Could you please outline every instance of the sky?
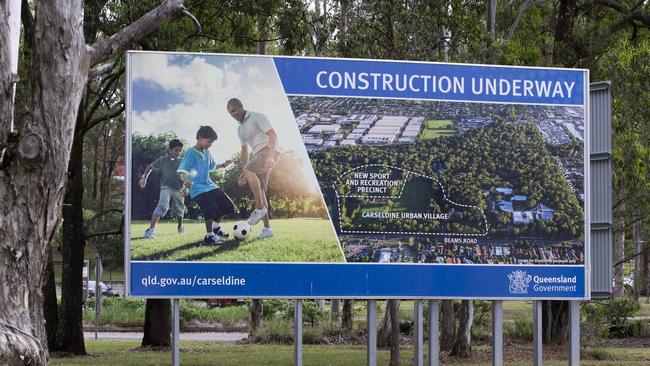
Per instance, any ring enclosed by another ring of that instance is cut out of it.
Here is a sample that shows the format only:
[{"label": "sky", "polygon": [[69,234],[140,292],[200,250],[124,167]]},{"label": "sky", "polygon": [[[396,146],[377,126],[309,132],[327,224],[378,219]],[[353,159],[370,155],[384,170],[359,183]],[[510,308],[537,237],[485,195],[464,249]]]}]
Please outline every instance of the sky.
[{"label": "sky", "polygon": [[271,58],[261,57],[197,54],[133,53],[131,59],[132,106],[131,115],[132,133],[142,135],[157,135],[171,131],[192,145],[196,142],[196,132],[201,125],[210,125],[219,137],[210,149],[213,158],[219,163],[231,158],[234,153],[241,151],[241,145],[237,133],[237,123],[226,111],[227,101],[232,98],[241,99],[245,109],[262,113],[267,117],[277,134],[279,149],[296,151],[305,164],[305,171],[311,172],[310,182],[314,189],[318,186],[288,101]]}]

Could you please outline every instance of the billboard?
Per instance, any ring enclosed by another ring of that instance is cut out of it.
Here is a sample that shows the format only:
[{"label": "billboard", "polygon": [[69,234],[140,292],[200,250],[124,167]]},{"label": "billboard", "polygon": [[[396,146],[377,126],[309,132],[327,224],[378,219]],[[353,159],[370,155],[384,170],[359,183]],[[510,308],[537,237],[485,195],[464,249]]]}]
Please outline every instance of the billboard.
[{"label": "billboard", "polygon": [[127,53],[127,176],[126,263],[129,294],[142,297],[367,298],[508,298],[579,299],[588,298],[588,176],[588,70],[368,60],[140,52]]}]

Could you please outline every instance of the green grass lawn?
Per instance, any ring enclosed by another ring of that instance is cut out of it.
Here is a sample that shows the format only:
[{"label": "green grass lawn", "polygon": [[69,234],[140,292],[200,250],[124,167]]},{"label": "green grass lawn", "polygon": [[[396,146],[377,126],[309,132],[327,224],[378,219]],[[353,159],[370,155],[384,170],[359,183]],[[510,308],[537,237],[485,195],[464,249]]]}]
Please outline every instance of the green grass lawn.
[{"label": "green grass lawn", "polygon": [[[189,221],[185,223],[185,234],[176,233],[176,224],[171,221],[161,222],[156,227],[156,237],[152,239],[143,239],[142,234],[149,224],[143,221],[131,223],[131,252],[132,260],[200,261],[249,262],[343,262],[344,259],[331,223],[326,219],[300,219],[279,219],[271,220],[274,236],[263,240],[255,240],[255,236],[261,231],[261,223],[255,226],[251,235],[245,240],[227,239],[219,245],[205,245],[201,243],[205,233],[205,227],[203,221]],[[221,224],[230,231],[235,220],[226,220]]]},{"label": "green grass lawn", "polygon": [[[213,365],[226,366],[257,365],[293,365],[293,345],[248,345],[226,344],[215,342],[188,342],[181,342],[180,362],[184,365]],[[88,356],[64,357],[60,358],[54,357],[50,360],[50,365],[59,366],[91,365],[122,366],[142,366],[167,365],[171,363],[171,350],[153,351],[139,349],[140,340],[125,341],[117,340],[85,340]],[[366,347],[362,345],[304,345],[303,350],[303,364],[321,366],[332,365],[341,366],[366,365]],[[582,349],[582,365],[600,366],[618,364],[624,364],[628,366],[647,365],[650,358],[650,348],[613,348],[601,348],[603,354],[608,358],[604,360],[593,360],[588,357],[589,350]],[[488,345],[473,346],[473,358],[465,360],[442,355],[442,364],[466,365],[490,365],[491,350]],[[525,346],[526,352],[510,355],[504,347],[504,361],[509,365],[532,365],[532,344]],[[544,354],[544,364],[549,365],[567,365],[568,351],[555,349],[552,355]],[[402,346],[400,350],[400,360],[403,365],[412,364],[413,351],[411,346]],[[379,349],[377,353],[377,365],[388,365],[389,349]],[[427,359],[425,349],[425,364]]]},{"label": "green grass lawn", "polygon": [[451,120],[428,120],[426,121],[425,122],[425,127],[428,129],[440,129],[449,127],[453,125],[453,121]]},{"label": "green grass lawn", "polygon": [[[245,345],[223,344],[215,342],[191,342],[181,342],[180,363],[184,365],[217,365],[221,366],[262,365],[293,365],[293,345]],[[87,365],[128,366],[133,365],[140,366],[169,365],[171,361],[171,354],[169,350],[163,351],[147,351],[135,350],[139,345],[140,341],[86,340],[88,356],[63,358],[53,358],[49,365],[58,366]],[[305,345],[303,349],[303,364],[319,366],[334,365],[362,365],[366,363],[366,348],[362,346],[341,346]],[[389,356],[389,350],[379,350],[377,356],[378,364],[388,364]],[[402,349],[401,354],[401,360],[404,365],[411,363],[412,353],[411,349]]]},{"label": "green grass lawn", "polygon": [[437,138],[443,136],[451,136],[455,135],[456,131],[455,130],[447,129],[427,129],[423,130],[420,137],[424,140],[429,140]]}]

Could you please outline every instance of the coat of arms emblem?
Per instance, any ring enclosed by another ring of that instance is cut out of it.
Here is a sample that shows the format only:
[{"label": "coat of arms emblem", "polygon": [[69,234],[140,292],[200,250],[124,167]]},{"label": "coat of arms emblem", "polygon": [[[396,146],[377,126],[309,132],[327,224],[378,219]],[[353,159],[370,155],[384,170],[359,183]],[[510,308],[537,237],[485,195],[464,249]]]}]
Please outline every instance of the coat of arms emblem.
[{"label": "coat of arms emblem", "polygon": [[532,279],[532,276],[527,274],[525,271],[520,270],[516,270],[507,275],[510,281],[509,288],[510,293],[515,294],[528,294],[528,288],[529,284]]}]

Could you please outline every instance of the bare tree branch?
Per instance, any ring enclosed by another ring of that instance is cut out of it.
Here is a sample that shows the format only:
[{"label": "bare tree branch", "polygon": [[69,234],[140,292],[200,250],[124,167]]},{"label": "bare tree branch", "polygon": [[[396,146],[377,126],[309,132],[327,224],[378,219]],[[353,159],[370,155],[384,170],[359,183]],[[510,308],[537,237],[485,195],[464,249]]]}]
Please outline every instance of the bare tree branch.
[{"label": "bare tree branch", "polygon": [[623,28],[627,25],[636,26],[646,28],[650,28],[650,14],[632,13],[625,16],[618,22],[612,26],[612,31],[617,31]]},{"label": "bare tree branch", "polygon": [[200,32],[202,32],[202,27],[200,23],[196,17],[186,9],[181,10],[181,12],[183,15],[189,17],[195,24]]},{"label": "bare tree branch", "polygon": [[[121,68],[118,72],[110,75],[103,80],[104,84],[101,90],[97,93],[99,97],[98,97],[90,108],[85,108],[86,111],[85,116],[84,125],[88,124],[89,121],[95,113],[101,104],[103,96],[108,92],[114,84],[116,84],[120,77],[124,71],[124,68]],[[83,126],[80,130],[83,134],[90,129]]]},{"label": "bare tree branch", "polygon": [[116,235],[120,235],[122,234],[122,230],[120,227],[120,229],[113,231],[96,233],[88,234],[86,235],[86,239],[93,238],[91,237],[107,236]]},{"label": "bare tree branch", "polygon": [[650,246],[646,246],[643,250],[639,251],[639,252],[625,258],[615,263],[612,267],[614,268],[627,262],[643,254],[644,254],[650,250]]},{"label": "bare tree branch", "polygon": [[507,36],[506,37],[507,40],[511,39],[515,32],[517,28],[520,21],[524,14],[532,4],[534,0],[526,0],[522,6],[522,7],[511,27]]},{"label": "bare tree branch", "polygon": [[97,65],[90,70],[89,75],[89,79],[93,79],[97,77],[101,76],[111,71],[112,71],[113,67],[114,67],[115,63],[111,61],[103,63]]},{"label": "bare tree branch", "polygon": [[125,104],[122,102],[118,108],[108,113],[98,117],[89,120],[84,127],[86,131],[91,129],[100,123],[104,122],[117,117],[123,113],[125,109]]},{"label": "bare tree branch", "polygon": [[85,225],[88,226],[94,222],[96,220],[108,214],[113,213],[123,213],[123,209],[121,208],[113,208],[111,209],[107,209],[94,215],[94,216],[90,218],[85,221]]},{"label": "bare tree branch", "polygon": [[[183,4],[183,0],[167,0],[162,4],[149,12],[133,23],[106,39],[97,42],[87,47],[92,67],[125,50],[131,44],[145,38],[170,20],[179,18],[189,13]],[[196,18],[192,17],[195,22]]]}]

